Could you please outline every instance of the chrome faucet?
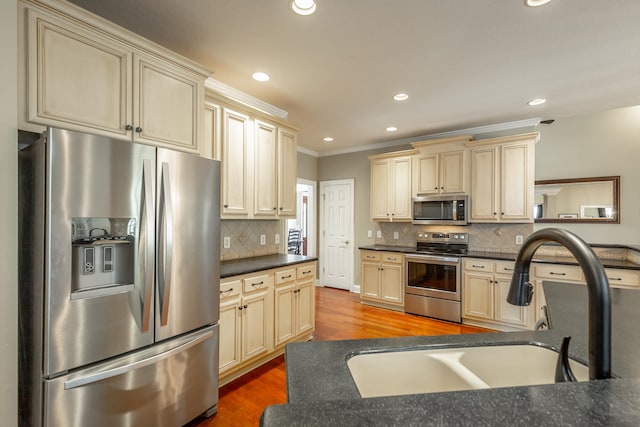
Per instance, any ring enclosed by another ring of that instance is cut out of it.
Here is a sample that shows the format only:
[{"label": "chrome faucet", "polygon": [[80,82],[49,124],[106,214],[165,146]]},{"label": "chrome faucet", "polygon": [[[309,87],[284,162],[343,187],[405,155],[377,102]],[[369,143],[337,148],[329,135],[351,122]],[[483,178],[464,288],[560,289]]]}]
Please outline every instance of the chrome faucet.
[{"label": "chrome faucet", "polygon": [[529,271],[532,258],[536,250],[546,242],[551,241],[559,243],[568,249],[577,260],[586,278],[588,293],[589,372],[590,380],[611,378],[611,295],[608,280],[603,266],[593,251],[584,241],[574,234],[562,229],[549,228],[540,230],[530,235],[524,243],[517,256],[511,284],[506,301],[513,305],[524,306],[530,305],[533,294],[533,286],[529,281]]}]

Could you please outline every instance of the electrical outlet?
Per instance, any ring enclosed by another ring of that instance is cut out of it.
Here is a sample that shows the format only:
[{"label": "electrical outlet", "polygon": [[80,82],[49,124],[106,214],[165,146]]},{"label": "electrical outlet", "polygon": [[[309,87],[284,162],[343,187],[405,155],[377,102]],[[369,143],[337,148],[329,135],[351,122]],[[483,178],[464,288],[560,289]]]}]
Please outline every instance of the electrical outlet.
[{"label": "electrical outlet", "polygon": [[367,235],[368,238],[372,238],[373,236],[373,232],[372,230],[368,230]]},{"label": "electrical outlet", "polygon": [[229,249],[231,244],[230,238],[229,236],[225,236],[223,240],[223,246],[225,249]]},{"label": "electrical outlet", "polygon": [[399,234],[397,231],[393,233],[393,236],[394,240],[398,240],[399,238]]},{"label": "electrical outlet", "polygon": [[381,230],[377,230],[376,233],[376,237],[378,238],[382,238],[382,234]]},{"label": "electrical outlet", "polygon": [[516,235],[515,239],[515,243],[518,245],[523,244],[523,235]]},{"label": "electrical outlet", "polygon": [[280,242],[280,236],[279,234],[275,234],[274,241],[275,244],[279,244]]},{"label": "electrical outlet", "polygon": [[266,235],[262,234],[261,236],[260,234],[260,245],[265,245],[266,243]]}]

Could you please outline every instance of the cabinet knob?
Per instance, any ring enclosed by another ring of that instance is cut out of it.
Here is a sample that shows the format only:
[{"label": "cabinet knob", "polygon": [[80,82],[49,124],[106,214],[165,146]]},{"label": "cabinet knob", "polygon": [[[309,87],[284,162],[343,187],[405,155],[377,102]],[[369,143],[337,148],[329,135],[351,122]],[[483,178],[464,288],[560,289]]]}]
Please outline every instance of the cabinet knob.
[{"label": "cabinet knob", "polygon": [[444,189],[443,185],[442,187],[440,187],[441,190],[445,190]]},{"label": "cabinet knob", "polygon": [[504,212],[501,212],[501,215],[504,215]]},{"label": "cabinet knob", "polygon": [[222,207],[227,208],[228,208],[228,204],[226,204]]},{"label": "cabinet knob", "polygon": [[142,128],[140,127],[136,127],[135,130],[137,133],[141,133],[142,132]]},{"label": "cabinet knob", "polygon": [[274,212],[276,210],[278,209],[275,207],[273,207]]},{"label": "cabinet knob", "polygon": [[280,207],[280,210],[283,210],[283,207]]},{"label": "cabinet knob", "polygon": [[125,126],[125,130],[128,131],[129,131],[133,130],[133,126],[128,124]]},{"label": "cabinet knob", "polygon": [[434,187],[434,190],[437,190],[438,188],[439,187]]}]

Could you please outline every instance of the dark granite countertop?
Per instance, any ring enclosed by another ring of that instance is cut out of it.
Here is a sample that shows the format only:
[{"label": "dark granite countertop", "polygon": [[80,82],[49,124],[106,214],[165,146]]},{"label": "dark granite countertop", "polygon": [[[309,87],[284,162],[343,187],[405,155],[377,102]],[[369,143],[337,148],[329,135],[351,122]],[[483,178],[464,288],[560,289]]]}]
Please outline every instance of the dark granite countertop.
[{"label": "dark granite countertop", "polygon": [[[471,251],[461,257],[492,259],[511,261],[515,261],[517,254],[513,253],[484,251]],[[411,247],[384,245],[359,246],[359,250],[371,250],[378,251],[395,252],[407,254],[412,254],[419,253],[415,247]],[[573,265],[578,265],[577,261],[572,257],[547,256],[541,255],[535,255],[533,260],[534,262]],[[608,268],[615,268],[640,270],[640,264],[624,260],[611,259],[601,258],[602,265]]]},{"label": "dark granite countertop", "polygon": [[573,284],[544,282],[553,330],[496,333],[294,343],[286,347],[288,404],[269,406],[263,414],[262,426],[351,425],[383,426],[396,425],[543,425],[640,425],[640,362],[636,361],[640,350],[640,329],[636,328],[639,318],[640,291],[612,288],[613,326],[612,369],[617,378],[597,381],[466,391],[369,398],[361,398],[345,362],[354,354],[366,351],[433,347],[533,343],[558,348],[564,335],[572,335],[570,353],[573,358],[583,361],[588,359],[586,308],[586,286]]},{"label": "dark granite countertop", "polygon": [[269,255],[223,261],[220,264],[220,277],[223,278],[245,274],[302,263],[316,261],[317,258],[308,256],[285,254],[273,254]]}]

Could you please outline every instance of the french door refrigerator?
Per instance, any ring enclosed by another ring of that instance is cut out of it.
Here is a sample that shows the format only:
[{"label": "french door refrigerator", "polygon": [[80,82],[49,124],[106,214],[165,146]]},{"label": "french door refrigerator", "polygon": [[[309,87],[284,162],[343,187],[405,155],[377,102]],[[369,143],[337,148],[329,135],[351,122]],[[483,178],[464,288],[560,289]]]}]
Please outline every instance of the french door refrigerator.
[{"label": "french door refrigerator", "polygon": [[20,425],[62,426],[180,426],[202,414],[211,415],[217,411],[218,389],[219,247],[219,162],[190,154],[86,134],[49,128],[39,141],[20,151],[20,302],[19,315],[20,334],[19,377]]}]

